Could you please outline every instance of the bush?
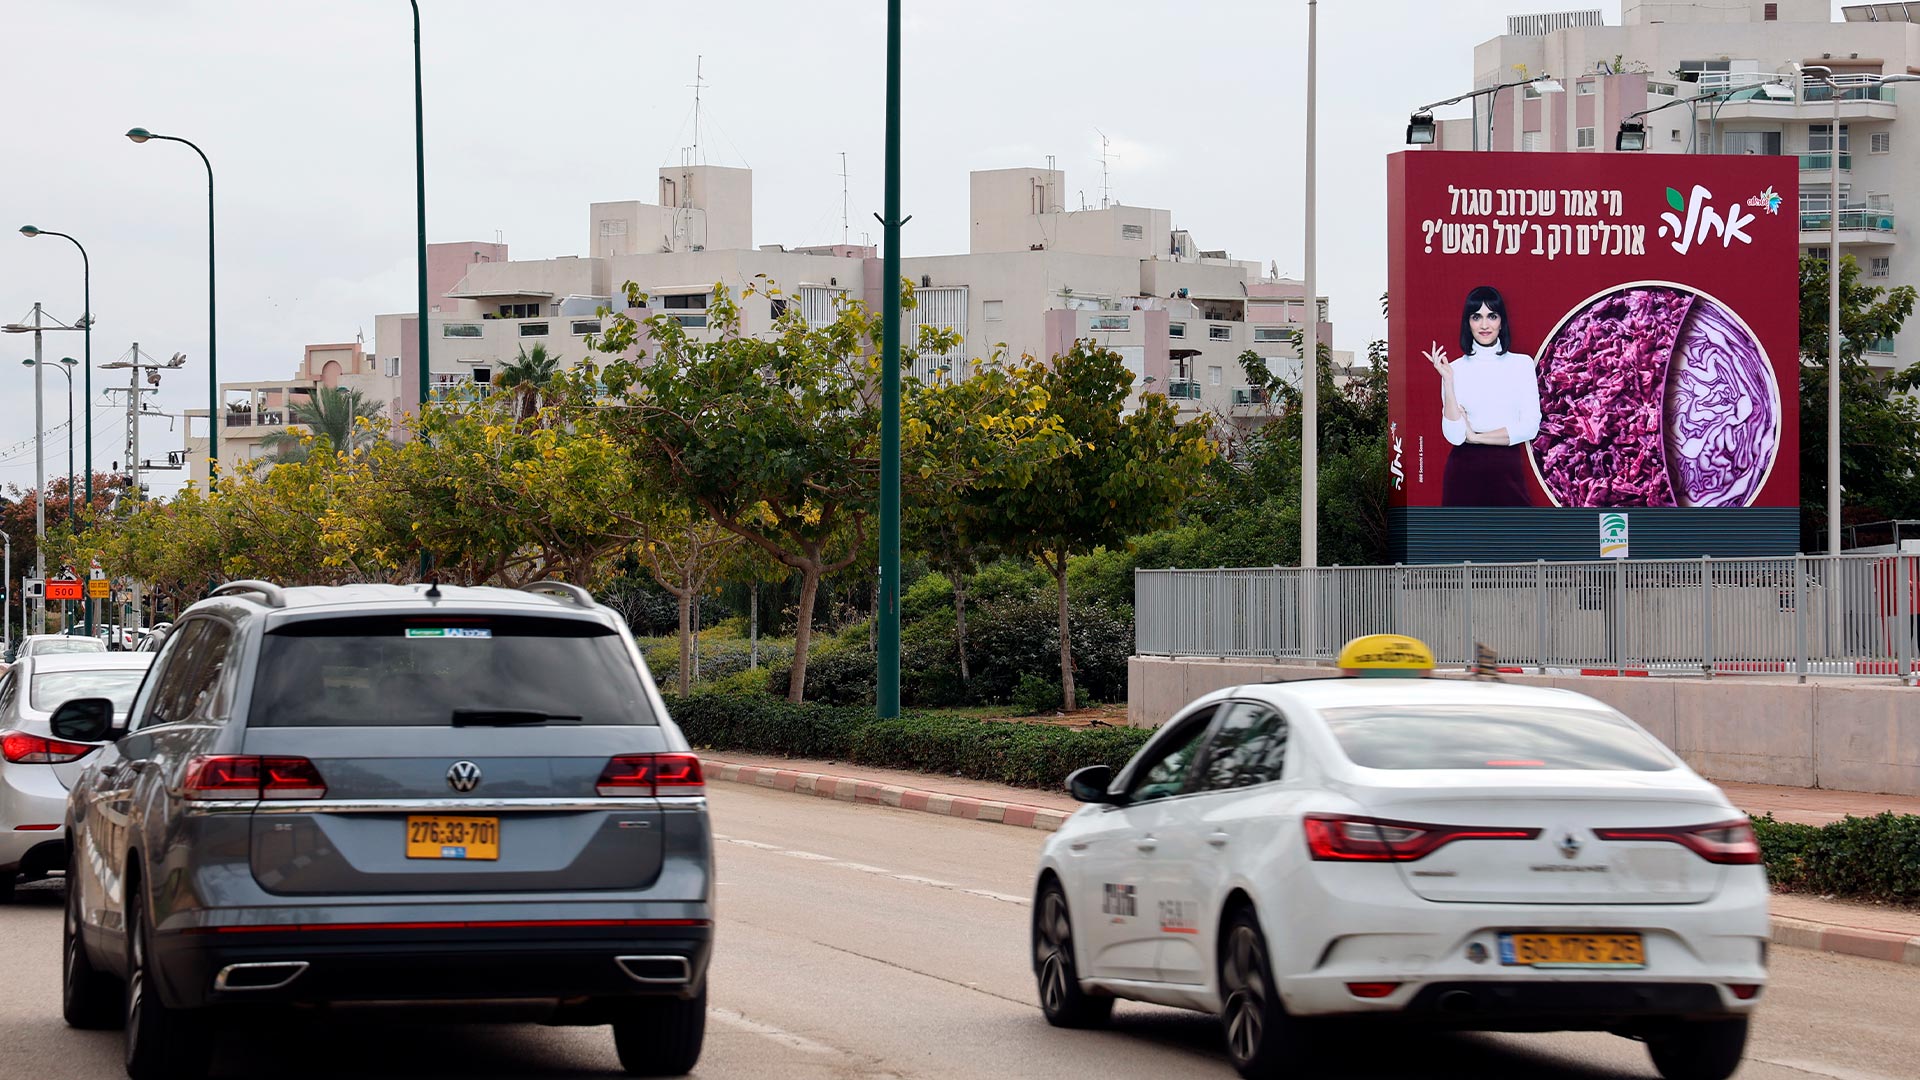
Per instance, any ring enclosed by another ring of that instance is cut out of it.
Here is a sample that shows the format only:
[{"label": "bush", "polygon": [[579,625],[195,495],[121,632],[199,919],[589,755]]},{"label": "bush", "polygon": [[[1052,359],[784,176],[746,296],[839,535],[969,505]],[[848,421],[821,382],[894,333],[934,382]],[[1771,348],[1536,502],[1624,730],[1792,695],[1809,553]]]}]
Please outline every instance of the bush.
[{"label": "bush", "polygon": [[735,750],[828,760],[842,760],[879,767],[917,770],[1035,788],[1060,788],[1070,772],[1087,765],[1106,764],[1118,770],[1148,739],[1152,731],[1127,728],[1076,729],[917,713],[877,721],[867,709],[808,703],[797,705],[766,695],[699,694],[674,703],[673,715],[693,745],[718,751]]},{"label": "bush", "polygon": [[[810,654],[806,674],[806,697],[808,701],[837,705],[873,705],[877,682],[877,656],[861,639],[857,646],[843,645],[832,639],[826,639]],[[790,655],[780,666],[769,668],[765,685],[768,693],[783,698],[789,693],[793,659]]]},{"label": "bush", "polygon": [[1889,812],[1870,817],[1848,817],[1824,827],[1777,821],[1769,813],[1753,820],[1770,881],[1787,888],[1853,898],[1908,903],[1920,901],[1920,815],[1896,815]]},{"label": "bush", "polygon": [[[749,670],[752,657],[751,643],[745,638],[709,637],[704,631],[699,637],[698,678],[696,685],[732,677]],[[677,636],[637,639],[657,684],[663,688],[677,687],[679,666],[679,642]],[[768,671],[791,665],[792,656],[791,640],[762,638],[760,644],[760,670],[752,673],[763,685]]]},{"label": "bush", "polygon": [[906,590],[901,600],[902,620],[907,623],[916,622],[942,611],[951,612],[953,608],[952,582],[945,576],[936,572],[931,572],[922,577]]},{"label": "bush", "polygon": [[[1033,675],[1057,682],[1059,675],[1058,613],[1053,599],[987,606],[969,619],[969,653],[972,664],[971,698],[982,703],[1010,702],[1022,675]],[[1069,608],[1078,693],[1086,698],[1120,702],[1126,698],[1127,660],[1133,645],[1133,624],[1109,609],[1097,606]]]},{"label": "bush", "polygon": [[1032,716],[1059,710],[1064,703],[1063,688],[1058,684],[1031,674],[1022,674],[1012,696],[1011,705],[1017,716]]},{"label": "bush", "polygon": [[1052,596],[1055,586],[1052,577],[1037,565],[1022,560],[1002,559],[981,568],[969,580],[969,607],[975,604],[988,605],[1008,601],[1032,601]]}]

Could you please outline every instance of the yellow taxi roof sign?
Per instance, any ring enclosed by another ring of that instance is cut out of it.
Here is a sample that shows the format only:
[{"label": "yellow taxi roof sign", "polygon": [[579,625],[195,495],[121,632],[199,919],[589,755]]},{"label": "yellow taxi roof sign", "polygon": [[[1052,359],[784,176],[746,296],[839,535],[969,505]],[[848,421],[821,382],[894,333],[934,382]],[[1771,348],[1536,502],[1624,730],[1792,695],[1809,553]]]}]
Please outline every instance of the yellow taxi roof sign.
[{"label": "yellow taxi roof sign", "polygon": [[1394,634],[1374,634],[1354,638],[1343,647],[1337,659],[1337,665],[1344,675],[1356,677],[1426,677],[1435,667],[1434,653],[1423,642],[1409,636]]}]

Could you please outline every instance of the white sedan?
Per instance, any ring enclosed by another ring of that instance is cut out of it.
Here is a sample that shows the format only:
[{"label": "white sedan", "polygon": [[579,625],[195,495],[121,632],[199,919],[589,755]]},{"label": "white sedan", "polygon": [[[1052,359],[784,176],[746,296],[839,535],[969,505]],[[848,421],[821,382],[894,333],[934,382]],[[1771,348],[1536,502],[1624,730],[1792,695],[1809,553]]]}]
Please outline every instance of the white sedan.
[{"label": "white sedan", "polygon": [[1044,1013],[1056,1027],[1102,1024],[1119,997],[1220,1014],[1232,1061],[1244,1077],[1275,1075],[1307,1049],[1322,1018],[1361,1018],[1489,1031],[1603,1030],[1642,1039],[1667,1080],[1720,1080],[1736,1070],[1766,977],[1768,886],[1748,818],[1628,717],[1573,691],[1437,679],[1331,679],[1237,687],[1203,696],[1170,720],[1115,778],[1105,765],[1080,770],[1069,785],[1086,805],[1046,842],[1036,880],[1031,950]]}]

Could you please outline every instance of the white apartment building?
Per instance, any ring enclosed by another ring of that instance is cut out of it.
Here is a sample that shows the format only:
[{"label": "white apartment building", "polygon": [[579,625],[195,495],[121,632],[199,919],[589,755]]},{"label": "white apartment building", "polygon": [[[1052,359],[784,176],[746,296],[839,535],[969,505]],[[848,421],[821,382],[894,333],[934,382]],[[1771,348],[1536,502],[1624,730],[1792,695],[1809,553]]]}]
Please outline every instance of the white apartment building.
[{"label": "white apartment building", "polygon": [[[384,415],[393,416],[396,400],[402,397],[397,364],[381,365],[360,341],[306,345],[300,367],[286,380],[227,382],[220,385],[224,411],[219,420],[219,452],[221,473],[231,474],[271,456],[273,448],[267,437],[277,432],[304,432],[306,426],[293,422],[291,407],[307,399],[316,387],[352,389],[385,408]],[[207,482],[206,408],[186,409],[184,443],[191,481],[204,493]]]},{"label": "white apartment building", "polygon": [[[1613,153],[1620,122],[1637,112],[1671,104],[1644,116],[1647,153],[1795,154],[1800,162],[1800,240],[1803,250],[1825,259],[1832,220],[1828,171],[1839,153],[1841,253],[1853,255],[1870,285],[1920,285],[1920,238],[1909,215],[1920,211],[1920,83],[1877,86],[1878,76],[1920,73],[1920,3],[1878,3],[1843,7],[1843,21],[1831,21],[1829,0],[1698,0],[1691,2],[1624,0],[1621,26],[1605,26],[1599,10],[1512,16],[1506,33],[1476,47],[1473,84],[1481,88],[1548,73],[1564,88],[1557,94],[1524,87],[1477,99],[1474,118],[1442,122],[1434,144],[1448,149]],[[1920,360],[1920,326],[1909,326],[1900,336],[1867,344],[1867,356],[1878,366],[1905,366]],[[1821,77],[1802,74],[1803,64],[1831,67],[1839,93]],[[1907,129],[1897,127],[1904,110],[1911,119]]]},{"label": "white apartment building", "polygon": [[[1238,356],[1251,349],[1277,374],[1298,379],[1298,349],[1290,341],[1305,315],[1304,288],[1218,250],[1201,250],[1166,210],[1119,205],[1068,211],[1061,202],[1066,176],[1056,169],[1020,168],[971,173],[969,252],[902,260],[902,274],[915,285],[916,304],[903,319],[903,341],[914,342],[923,323],[953,329],[965,342],[953,355],[919,357],[914,374],[925,379],[997,351],[1042,358],[1064,352],[1076,338],[1094,340],[1122,354],[1135,376],[1135,393],[1164,392],[1188,414],[1210,413],[1243,428],[1263,421],[1269,408],[1248,384]],[[429,378],[437,397],[488,382],[523,349],[542,344],[568,368],[587,356],[585,337],[603,328],[595,312],[602,305],[626,310],[622,285],[634,281],[650,298],[635,318],[667,314],[697,335],[707,332],[712,287],[723,283],[738,299],[750,285],[777,284],[783,296],[756,296],[742,303],[743,333],[770,333],[775,316],[796,304],[809,321],[829,322],[841,297],[880,306],[883,267],[876,247],[752,245],[752,174],[746,169],[683,165],[660,169],[658,203],[628,201],[591,204],[586,255],[513,262],[499,245],[441,244],[430,248]],[[394,414],[404,416],[417,392],[417,325],[411,313],[376,317],[375,350],[381,372],[396,372],[402,389]],[[1325,298],[1319,302],[1322,342],[1332,340]]]}]

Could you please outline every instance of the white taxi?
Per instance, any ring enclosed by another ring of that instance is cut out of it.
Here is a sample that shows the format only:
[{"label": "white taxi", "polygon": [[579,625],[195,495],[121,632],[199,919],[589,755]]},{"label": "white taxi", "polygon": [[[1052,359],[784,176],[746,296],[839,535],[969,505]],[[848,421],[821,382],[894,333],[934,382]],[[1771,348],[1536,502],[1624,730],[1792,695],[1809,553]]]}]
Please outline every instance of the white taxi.
[{"label": "white taxi", "polygon": [[[1232,1061],[1243,1077],[1274,1075],[1307,1050],[1321,1018],[1362,1018],[1490,1031],[1603,1030],[1643,1040],[1667,1080],[1721,1080],[1737,1068],[1766,979],[1768,885],[1749,819],[1636,723],[1600,702],[1571,691],[1452,679],[1336,678],[1234,687],[1201,697],[1172,718],[1115,777],[1106,765],[1079,770],[1068,785],[1085,805],[1044,846],[1036,879],[1031,948],[1044,1013],[1058,1027],[1103,1024],[1118,997],[1219,1014]],[[1432,655],[1413,639],[1356,639],[1341,661],[1351,674],[1426,674]]]}]

